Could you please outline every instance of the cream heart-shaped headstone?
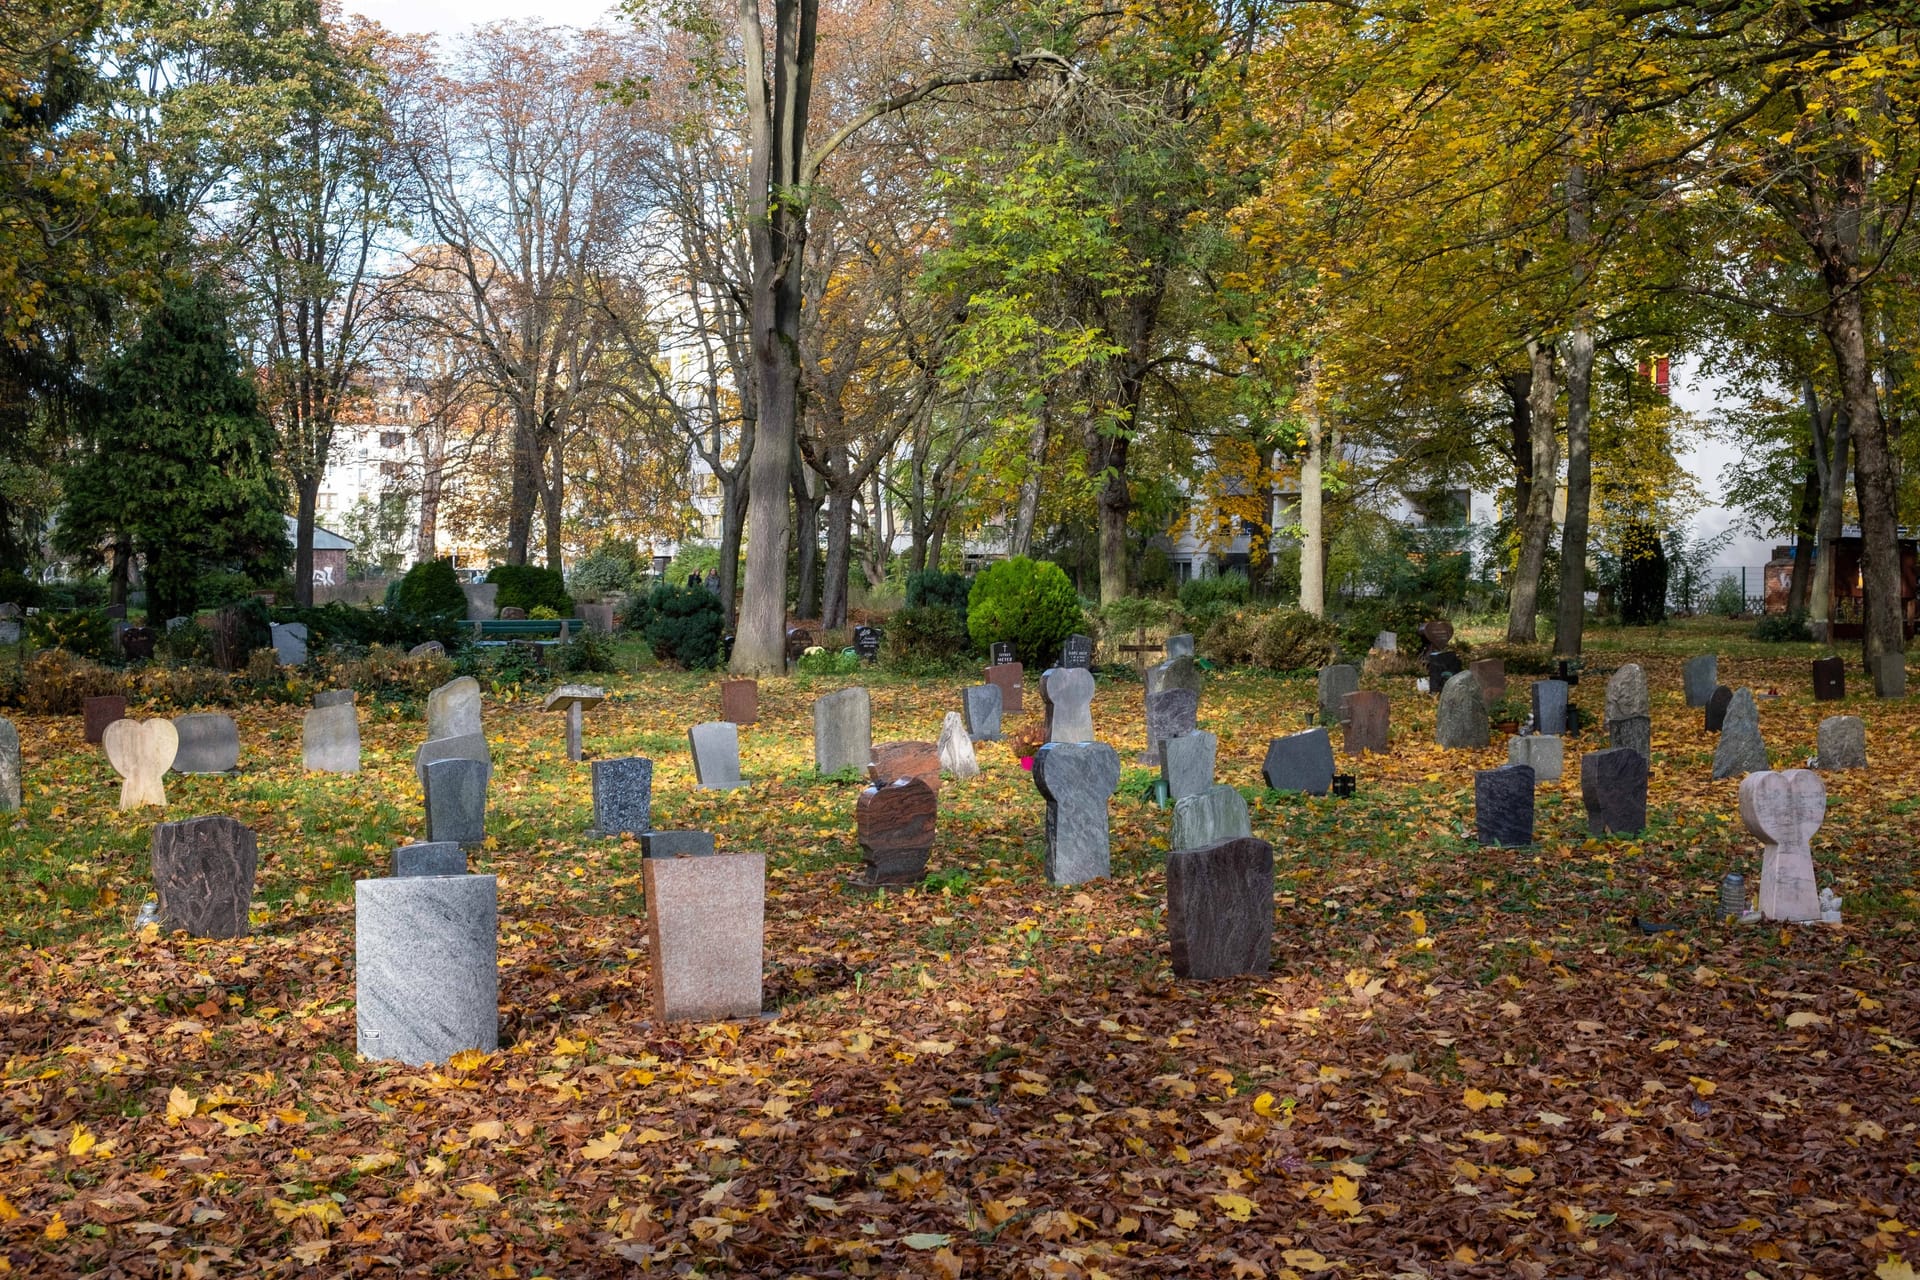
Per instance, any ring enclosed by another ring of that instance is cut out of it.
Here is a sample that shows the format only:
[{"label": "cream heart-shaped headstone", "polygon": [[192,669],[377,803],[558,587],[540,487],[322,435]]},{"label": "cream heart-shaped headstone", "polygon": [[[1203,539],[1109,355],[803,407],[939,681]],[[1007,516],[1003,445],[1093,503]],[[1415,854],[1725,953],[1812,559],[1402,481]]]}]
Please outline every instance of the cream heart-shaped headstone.
[{"label": "cream heart-shaped headstone", "polygon": [[123,718],[108,726],[102,740],[109,762],[124,779],[119,806],[123,810],[149,804],[164,808],[167,804],[163,776],[173,763],[178,749],[178,733],[170,720],[136,721]]},{"label": "cream heart-shaped headstone", "polygon": [[1749,831],[1763,841],[1759,911],[1769,921],[1815,921],[1821,915],[1810,842],[1824,821],[1826,798],[1825,784],[1815,771],[1801,770],[1751,772],[1742,782],[1739,793],[1741,816]]}]

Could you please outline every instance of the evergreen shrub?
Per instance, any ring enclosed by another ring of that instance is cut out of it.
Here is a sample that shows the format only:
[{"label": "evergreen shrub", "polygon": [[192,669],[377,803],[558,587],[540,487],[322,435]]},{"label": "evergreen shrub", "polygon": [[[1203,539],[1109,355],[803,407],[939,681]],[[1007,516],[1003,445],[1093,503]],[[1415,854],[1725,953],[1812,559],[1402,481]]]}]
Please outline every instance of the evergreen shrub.
[{"label": "evergreen shrub", "polygon": [[487,581],[499,585],[495,603],[500,608],[517,607],[531,612],[534,608],[543,607],[553,610],[558,617],[570,618],[575,615],[574,601],[567,593],[564,580],[559,571],[531,565],[497,565],[488,573]]},{"label": "evergreen shrub", "polygon": [[643,636],[656,659],[670,661],[688,669],[710,669],[720,664],[725,615],[720,600],[703,587],[678,586],[663,582],[630,603],[624,621],[628,629]]},{"label": "evergreen shrub", "polygon": [[1000,640],[1012,644],[1017,660],[1031,668],[1052,665],[1066,639],[1084,626],[1084,615],[1078,596],[1066,574],[1055,563],[1015,557],[993,564],[974,578],[968,600],[967,630],[978,650]]}]

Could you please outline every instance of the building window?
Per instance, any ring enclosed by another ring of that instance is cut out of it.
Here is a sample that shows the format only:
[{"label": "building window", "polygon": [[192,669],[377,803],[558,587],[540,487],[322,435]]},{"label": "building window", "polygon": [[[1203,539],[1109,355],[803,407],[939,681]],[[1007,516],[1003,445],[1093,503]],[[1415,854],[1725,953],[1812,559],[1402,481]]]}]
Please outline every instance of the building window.
[{"label": "building window", "polygon": [[384,481],[402,481],[406,478],[407,470],[407,464],[399,461],[382,461],[379,465],[380,478]]},{"label": "building window", "polygon": [[380,436],[380,447],[387,449],[392,449],[402,447],[405,441],[405,434],[400,431],[381,431]]},{"label": "building window", "polygon": [[334,509],[335,501],[335,495],[330,492],[321,492],[317,498],[317,509],[321,511],[330,511]]}]

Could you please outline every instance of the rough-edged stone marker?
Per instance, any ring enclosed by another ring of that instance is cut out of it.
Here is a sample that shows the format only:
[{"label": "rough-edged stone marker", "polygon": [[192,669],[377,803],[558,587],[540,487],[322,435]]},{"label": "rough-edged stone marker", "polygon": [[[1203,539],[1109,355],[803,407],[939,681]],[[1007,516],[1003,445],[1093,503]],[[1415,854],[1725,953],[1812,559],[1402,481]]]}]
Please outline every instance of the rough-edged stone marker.
[{"label": "rough-edged stone marker", "polygon": [[1095,687],[1093,676],[1088,671],[1078,668],[1053,668],[1041,674],[1041,690],[1045,706],[1049,740],[1053,742],[1087,743],[1094,740],[1094,725],[1090,709]]},{"label": "rough-edged stone marker", "polygon": [[1644,670],[1636,662],[1622,665],[1609,679],[1605,693],[1604,714],[1611,746],[1631,748],[1650,758],[1650,699]]},{"label": "rough-edged stone marker", "polygon": [[1757,705],[1750,690],[1743,688],[1736,691],[1729,702],[1715,753],[1712,776],[1716,779],[1769,769],[1768,754],[1760,731]]},{"label": "rough-edged stone marker", "polygon": [[1090,668],[1094,652],[1093,640],[1085,635],[1075,633],[1063,643],[1061,659],[1058,665],[1063,668],[1073,668],[1086,669]]},{"label": "rough-edged stone marker", "polygon": [[1817,764],[1821,770],[1837,770],[1867,767],[1866,738],[1864,722],[1860,717],[1843,715],[1824,718],[1817,728]]},{"label": "rough-edged stone marker", "polygon": [[427,704],[428,739],[437,739],[483,733],[481,692],[477,679],[463,675],[429,692]]},{"label": "rough-edged stone marker", "polygon": [[751,679],[730,679],[722,682],[720,687],[721,701],[721,719],[739,726],[751,726],[757,722],[758,700],[758,681]]},{"label": "rough-edged stone marker", "polygon": [[1428,674],[1428,692],[1437,695],[1444,689],[1445,684],[1453,675],[1462,673],[1464,668],[1460,656],[1455,651],[1445,650],[1426,654],[1425,663]]},{"label": "rough-edged stone marker", "polygon": [[1206,980],[1267,973],[1270,967],[1274,912],[1274,872],[1271,845],[1256,838],[1240,837],[1197,848],[1173,850],[1167,860],[1167,921],[1174,973],[1185,980]]},{"label": "rough-edged stone marker", "polygon": [[314,707],[306,712],[303,721],[303,768],[310,772],[359,773],[361,763],[361,748],[356,707],[350,702]]},{"label": "rough-edged stone marker", "polygon": [[1842,700],[1845,696],[1845,660],[1835,656],[1825,658],[1814,660],[1811,665],[1812,692],[1815,701],[1829,701]]},{"label": "rough-edged stone marker", "polygon": [[301,665],[307,661],[309,633],[305,623],[271,623],[271,642],[278,661],[284,665]]},{"label": "rough-edged stone marker", "polygon": [[973,739],[995,741],[1000,740],[1003,704],[1002,691],[997,685],[990,683],[966,688],[962,691],[964,725]]},{"label": "rough-edged stone marker", "polygon": [[419,842],[396,847],[393,852],[391,875],[395,877],[466,875],[468,870],[467,855],[462,846],[454,842]]},{"label": "rough-edged stone marker", "polygon": [[1810,842],[1823,823],[1826,807],[1826,787],[1817,772],[1801,769],[1778,772],[1762,770],[1748,774],[1740,786],[1740,814],[1749,832],[1764,841],[1758,907],[1764,919],[1780,922],[1819,921],[1821,913]]},{"label": "rough-edged stone marker", "polygon": [[22,782],[23,769],[18,732],[10,720],[0,717],[0,813],[11,813],[19,810],[23,803]]},{"label": "rough-edged stone marker", "polygon": [[667,858],[712,856],[716,854],[715,838],[710,831],[685,829],[648,831],[641,836],[643,858]]},{"label": "rough-edged stone marker", "polygon": [[167,803],[163,780],[177,753],[178,735],[172,722],[164,720],[137,721],[122,719],[108,725],[103,736],[103,747],[111,765],[123,778],[119,807],[123,810],[146,805],[165,807]]},{"label": "rough-edged stone marker", "polygon": [[1488,746],[1490,739],[1490,725],[1479,682],[1471,673],[1460,672],[1448,677],[1441,694],[1436,716],[1436,741],[1440,746],[1448,748],[1475,748]]},{"label": "rough-edged stone marker", "polygon": [[157,633],[149,626],[130,626],[122,629],[119,639],[122,655],[131,661],[151,659],[155,653],[157,641]]},{"label": "rough-edged stone marker", "polygon": [[1883,699],[1902,698],[1906,695],[1907,679],[1904,653],[1879,653],[1871,656],[1868,661],[1875,697]]},{"label": "rough-edged stone marker", "polygon": [[1334,664],[1320,669],[1317,676],[1317,698],[1321,725],[1331,725],[1341,722],[1345,714],[1345,697],[1359,691],[1359,671],[1350,664]]},{"label": "rough-edged stone marker", "polygon": [[1170,659],[1182,657],[1195,657],[1195,639],[1191,633],[1178,633],[1167,638],[1164,648],[1165,656]]},{"label": "rough-edged stone marker", "polygon": [[571,684],[565,684],[554,690],[545,698],[542,709],[547,712],[562,711],[566,714],[566,747],[568,760],[577,762],[583,759],[583,738],[584,714],[605,699],[605,691],[602,687]]},{"label": "rough-edged stone marker", "polygon": [[1245,799],[1234,786],[1215,783],[1199,793],[1182,797],[1174,802],[1170,843],[1171,849],[1192,849],[1232,838],[1251,836],[1250,813]]},{"label": "rough-edged stone marker", "polygon": [[813,705],[814,754],[816,771],[821,774],[832,774],[848,768],[864,772],[872,757],[870,693],[863,687],[853,687],[822,696]]},{"label": "rough-edged stone marker", "polygon": [[1390,699],[1384,692],[1362,691],[1346,695],[1342,700],[1343,748],[1348,755],[1357,755],[1369,752],[1384,754],[1388,751],[1390,716]]},{"label": "rough-edged stone marker", "polygon": [[915,740],[877,744],[872,748],[872,758],[865,768],[866,777],[883,786],[903,777],[915,777],[924,781],[937,794],[940,784],[940,760],[936,743]]},{"label": "rough-edged stone marker", "polygon": [[1052,885],[1067,885],[1110,875],[1109,799],[1117,787],[1120,773],[1119,756],[1109,744],[1088,741],[1072,742],[1058,741],[1043,745],[1036,753],[1033,774],[1037,789],[1046,801],[1046,874]]},{"label": "rough-edged stone marker", "polygon": [[1205,730],[1166,739],[1162,746],[1162,772],[1170,801],[1176,801],[1183,797],[1200,793],[1213,785],[1218,742],[1217,735]]},{"label": "rough-edged stone marker", "polygon": [[1531,734],[1514,736],[1509,739],[1509,763],[1517,765],[1525,765],[1533,769],[1536,781],[1556,781],[1562,779],[1564,768],[1564,742],[1560,735]]},{"label": "rough-edged stone marker", "polygon": [[443,1062],[468,1049],[491,1053],[498,1048],[497,878],[492,875],[448,875],[375,879],[356,882],[355,983],[358,1052],[368,1059],[400,1061],[412,1066]]},{"label": "rough-edged stone marker", "polygon": [[468,621],[488,621],[496,619],[500,612],[497,604],[498,584],[489,582],[461,584],[467,602],[466,617]]},{"label": "rough-edged stone marker", "polygon": [[651,793],[654,762],[642,756],[591,761],[590,768],[595,833],[603,838],[626,834],[640,836],[651,829]]},{"label": "rough-edged stone marker", "polygon": [[1199,695],[1187,688],[1170,688],[1148,694],[1146,698],[1145,721],[1147,744],[1142,762],[1157,766],[1162,763],[1161,746],[1166,739],[1196,732]]},{"label": "rough-edged stone marker", "polygon": [[592,634],[611,636],[615,630],[615,619],[614,608],[610,603],[600,602],[585,602],[576,605],[576,614],[582,621],[585,631]]},{"label": "rough-edged stone marker", "polygon": [[357,695],[353,689],[335,689],[317,692],[314,696],[312,704],[313,708],[322,708],[340,705],[357,705]]},{"label": "rough-edged stone marker", "polygon": [[1376,636],[1372,649],[1382,653],[1397,653],[1397,633],[1392,631],[1380,631]]},{"label": "rough-edged stone marker", "polygon": [[427,837],[429,842],[453,842],[463,844],[476,844],[484,841],[487,788],[491,768],[489,764],[469,759],[454,758],[433,761],[425,767],[425,802]]},{"label": "rough-edged stone marker", "polygon": [[223,774],[237,769],[240,747],[236,723],[231,716],[220,713],[195,713],[174,717],[173,724],[177,734],[178,746],[173,765],[175,771],[184,774]]},{"label": "rough-edged stone marker", "polygon": [[1651,751],[1651,722],[1649,717],[1639,716],[1609,721],[1609,746],[1634,749],[1650,759]]},{"label": "rough-edged stone marker", "polygon": [[1469,670],[1481,684],[1483,700],[1490,705],[1499,702],[1505,697],[1507,688],[1507,676],[1503,659],[1497,658],[1477,659],[1469,665]]},{"label": "rough-edged stone marker", "polygon": [[254,831],[230,817],[212,816],[155,825],[151,857],[161,928],[186,931],[195,937],[236,938],[248,935],[248,915],[258,863],[258,848]]},{"label": "rough-edged stone marker", "polygon": [[1723,729],[1725,718],[1733,697],[1733,690],[1726,686],[1717,686],[1709,698],[1704,708],[1703,715],[1704,728],[1708,732],[1718,734]]},{"label": "rough-edged stone marker", "polygon": [[1609,748],[1583,754],[1581,758],[1581,787],[1590,835],[1635,834],[1645,829],[1649,768],[1646,757],[1628,748]]},{"label": "rough-edged stone marker", "polygon": [[1718,684],[1717,654],[1701,654],[1688,659],[1683,666],[1683,684],[1686,706],[1691,707],[1705,707]]},{"label": "rough-edged stone marker", "polygon": [[437,640],[431,640],[415,646],[408,650],[407,658],[446,657],[446,651],[445,646]]},{"label": "rough-edged stone marker", "polygon": [[1563,735],[1567,731],[1569,687],[1566,682],[1555,679],[1535,680],[1530,689],[1530,705],[1535,731],[1540,734]]},{"label": "rough-edged stone marker", "polygon": [[1271,739],[1263,764],[1263,775],[1269,789],[1325,796],[1331,788],[1335,765],[1330,737],[1323,726]]},{"label": "rough-edged stone marker", "polygon": [[1192,656],[1184,656],[1167,659],[1146,669],[1144,676],[1145,691],[1147,696],[1170,689],[1181,688],[1191,690],[1198,697],[1204,690],[1205,676]]},{"label": "rough-edged stone marker", "polygon": [[937,794],[921,777],[909,776],[863,789],[856,803],[856,837],[864,859],[860,883],[868,886],[917,885],[925,879],[926,866],[936,832]]},{"label": "rough-edged stone marker", "polygon": [[978,775],[980,770],[972,739],[959,712],[947,712],[937,744],[940,765],[958,781],[966,781]]},{"label": "rough-edged stone marker", "polygon": [[738,727],[729,721],[713,721],[692,726],[689,731],[690,750],[698,787],[705,789],[733,789],[746,785],[741,775]]},{"label": "rough-edged stone marker", "polygon": [[480,762],[491,766],[489,747],[485,735],[476,733],[459,735],[450,738],[430,739],[417,748],[414,759],[415,775],[424,789],[427,766],[435,761],[447,759],[466,759]]},{"label": "rough-edged stone marker", "polygon": [[1484,846],[1518,847],[1532,844],[1534,839],[1535,793],[1535,773],[1528,764],[1511,764],[1475,773],[1475,816],[1477,841]]},{"label": "rough-edged stone marker", "polygon": [[529,618],[528,609],[518,606],[501,606],[498,615],[500,621],[523,621]]},{"label": "rough-edged stone marker", "polygon": [[761,1011],[765,897],[765,854],[735,853],[708,857],[650,857],[643,860],[654,1011],[661,1021],[714,1021],[757,1017]]},{"label": "rough-edged stone marker", "polygon": [[985,680],[999,689],[1002,694],[1002,714],[1018,714],[1024,711],[1024,667],[1019,663],[1010,660],[1005,663],[997,663],[985,669]]}]

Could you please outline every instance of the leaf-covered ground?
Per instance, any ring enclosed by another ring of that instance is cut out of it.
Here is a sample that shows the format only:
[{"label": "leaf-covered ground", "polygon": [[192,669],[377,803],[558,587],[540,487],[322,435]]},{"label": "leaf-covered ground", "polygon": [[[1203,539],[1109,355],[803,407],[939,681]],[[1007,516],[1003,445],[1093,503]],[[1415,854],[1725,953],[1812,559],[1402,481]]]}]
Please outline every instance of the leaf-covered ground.
[{"label": "leaf-covered ground", "polygon": [[[1444,753],[1432,745],[1433,703],[1392,679],[1394,754],[1361,760],[1355,799],[1280,797],[1257,789],[1265,739],[1305,723],[1313,682],[1228,673],[1209,684],[1202,723],[1221,735],[1221,775],[1253,795],[1256,832],[1274,842],[1280,889],[1272,976],[1205,985],[1173,979],[1161,926],[1167,814],[1139,797],[1148,773],[1130,768],[1113,806],[1114,877],[1060,890],[1040,877],[1041,799],[1006,747],[982,745],[983,777],[943,788],[933,890],[878,895],[849,888],[855,786],[811,776],[809,702],[840,682],[762,682],[761,725],[742,734],[750,790],[695,793],[683,731],[718,711],[716,680],[656,673],[619,677],[587,723],[590,753],[654,758],[656,826],[710,826],[725,847],[769,853],[767,1018],[743,1024],[662,1027],[651,1020],[639,849],[590,839],[588,770],[563,759],[563,722],[528,696],[486,707],[498,765],[483,869],[501,877],[501,1051],[422,1070],[354,1059],[352,885],[422,829],[409,756],[424,732],[417,708],[362,707],[366,771],[356,779],[301,774],[297,708],[242,711],[243,773],[235,779],[169,777],[172,817],[226,812],[258,830],[262,855],[252,938],[216,943],[130,932],[147,887],[151,813],[116,812],[117,780],[76,719],[16,717],[28,758],[26,810],[0,832],[0,1053],[0,1268],[22,1274],[217,1275],[1667,1276],[1907,1276],[1920,1258],[1916,827],[1916,706],[1851,697],[1842,708],[1811,702],[1803,648],[1785,657],[1722,641],[1722,682],[1755,686],[1776,763],[1804,760],[1822,714],[1864,714],[1873,770],[1828,776],[1831,810],[1814,849],[1821,876],[1847,898],[1844,927],[1728,927],[1716,920],[1716,882],[1730,866],[1757,876],[1757,846],[1738,826],[1735,782],[1709,780],[1712,742],[1679,695],[1679,657],[1714,640],[1684,633],[1658,645],[1593,653],[1595,666],[1641,658],[1654,685],[1653,825],[1642,839],[1586,840],[1573,751],[1566,781],[1541,785],[1536,849],[1484,850],[1471,843],[1471,769],[1504,762],[1504,748]],[[874,681],[875,738],[934,737],[959,681],[904,683]],[[1129,763],[1142,747],[1137,681],[1102,678],[1095,720]],[[1629,923],[1635,914],[1682,926],[1650,937]]]}]

